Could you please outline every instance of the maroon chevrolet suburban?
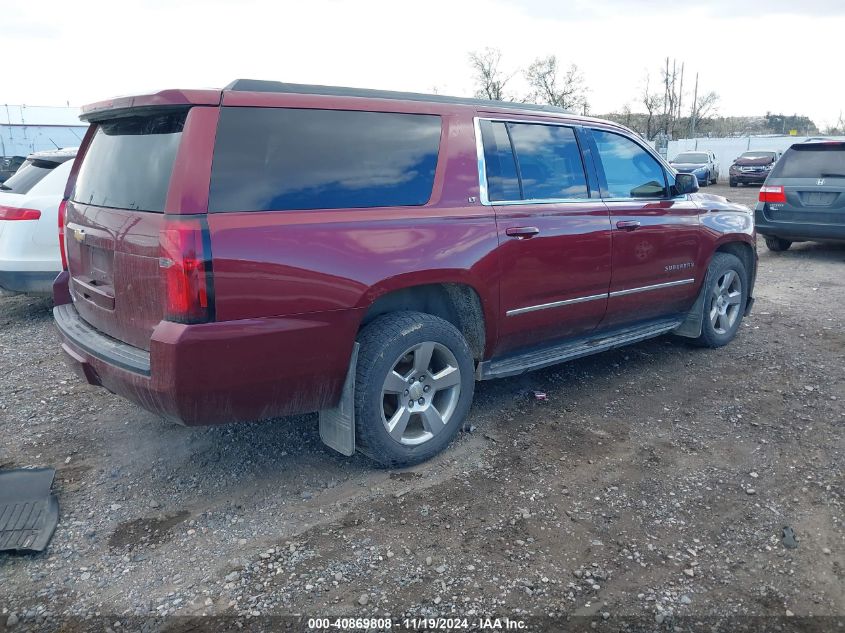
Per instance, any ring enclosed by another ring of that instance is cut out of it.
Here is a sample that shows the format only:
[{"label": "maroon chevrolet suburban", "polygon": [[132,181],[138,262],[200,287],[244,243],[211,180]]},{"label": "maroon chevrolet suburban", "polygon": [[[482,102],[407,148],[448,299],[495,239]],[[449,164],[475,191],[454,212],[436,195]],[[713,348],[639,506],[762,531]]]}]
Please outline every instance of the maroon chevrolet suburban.
[{"label": "maroon chevrolet suburban", "polygon": [[346,455],[358,450],[386,466],[410,465],[432,457],[454,438],[470,408],[475,381],[514,375],[672,332],[713,348],[730,342],[751,305],[757,265],[751,211],[718,196],[699,194],[693,174],[676,174],[647,144],[623,126],[550,107],[393,92],[238,79],[224,90],[172,90],[96,103],[83,109],[90,124],[69,179],[60,219],[66,269],[56,281],[54,316],[64,351],[72,366],[91,384],[100,385],[165,418],[189,425],[229,423],[318,410],[322,440]]}]

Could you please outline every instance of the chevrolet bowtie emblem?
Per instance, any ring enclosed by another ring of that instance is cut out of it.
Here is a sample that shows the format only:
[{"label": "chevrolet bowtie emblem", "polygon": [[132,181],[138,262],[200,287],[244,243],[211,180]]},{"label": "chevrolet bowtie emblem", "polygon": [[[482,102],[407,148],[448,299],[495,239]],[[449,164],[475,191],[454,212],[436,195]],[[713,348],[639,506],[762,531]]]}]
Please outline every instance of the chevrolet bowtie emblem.
[{"label": "chevrolet bowtie emblem", "polygon": [[73,236],[74,238],[77,242],[82,243],[85,239],[85,231],[81,229],[73,229]]}]

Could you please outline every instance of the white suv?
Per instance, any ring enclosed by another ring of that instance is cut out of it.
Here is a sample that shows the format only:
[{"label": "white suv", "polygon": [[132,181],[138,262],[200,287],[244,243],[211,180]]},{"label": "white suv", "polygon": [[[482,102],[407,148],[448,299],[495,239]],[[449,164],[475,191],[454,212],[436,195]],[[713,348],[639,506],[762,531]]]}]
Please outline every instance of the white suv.
[{"label": "white suv", "polygon": [[0,288],[7,291],[39,294],[51,292],[54,279],[62,269],[62,259],[59,245],[58,212],[73,161],[67,160],[52,169],[25,193],[13,193],[0,191]]}]

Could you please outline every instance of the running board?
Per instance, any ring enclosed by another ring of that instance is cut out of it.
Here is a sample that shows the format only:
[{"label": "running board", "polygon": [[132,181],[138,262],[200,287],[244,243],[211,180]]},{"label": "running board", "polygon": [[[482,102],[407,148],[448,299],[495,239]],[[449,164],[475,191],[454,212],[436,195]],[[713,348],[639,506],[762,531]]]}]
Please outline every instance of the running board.
[{"label": "running board", "polygon": [[603,332],[514,355],[479,363],[476,372],[478,381],[517,375],[634,343],[656,337],[673,330],[684,322],[684,315],[650,321],[633,326]]}]

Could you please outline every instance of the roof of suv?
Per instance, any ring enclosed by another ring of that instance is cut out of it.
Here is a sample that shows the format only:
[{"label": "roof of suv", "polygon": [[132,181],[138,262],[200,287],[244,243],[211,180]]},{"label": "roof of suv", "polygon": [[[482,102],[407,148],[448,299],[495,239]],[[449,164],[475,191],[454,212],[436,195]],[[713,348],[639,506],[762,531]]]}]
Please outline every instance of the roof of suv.
[{"label": "roof of suv", "polygon": [[628,130],[623,126],[603,119],[575,114],[566,109],[550,105],[489,100],[441,95],[334,86],[287,83],[269,80],[237,79],[221,89],[188,90],[174,89],[141,95],[117,97],[83,106],[80,118],[85,121],[105,118],[115,111],[132,109],[137,107],[193,105],[218,105],[222,103],[224,93],[266,93],[366,98],[387,100],[412,101],[450,105],[460,105],[493,110],[516,111],[532,114],[562,115],[571,120],[601,123]]}]

